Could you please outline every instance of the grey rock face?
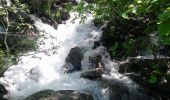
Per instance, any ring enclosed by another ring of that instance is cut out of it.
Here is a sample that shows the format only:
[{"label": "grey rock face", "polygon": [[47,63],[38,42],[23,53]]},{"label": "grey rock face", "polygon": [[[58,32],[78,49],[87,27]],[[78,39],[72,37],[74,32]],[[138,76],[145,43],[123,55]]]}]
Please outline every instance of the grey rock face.
[{"label": "grey rock face", "polygon": [[85,93],[74,90],[61,90],[57,91],[49,90],[42,90],[44,91],[40,91],[36,93],[35,93],[24,99],[25,100],[93,100],[92,94],[91,96],[89,93]]},{"label": "grey rock face", "polygon": [[[76,48],[72,48],[69,53],[65,60],[66,62],[66,64],[68,64],[68,63],[72,65],[74,67],[70,69],[68,69],[68,72],[78,71],[81,70],[81,62],[83,58],[83,54],[80,48],[78,47],[74,47]],[[63,65],[66,66],[67,66],[67,65]]]},{"label": "grey rock face", "polygon": [[92,70],[82,73],[80,76],[84,78],[93,79],[101,78],[102,77],[103,71],[102,69],[96,69]]}]

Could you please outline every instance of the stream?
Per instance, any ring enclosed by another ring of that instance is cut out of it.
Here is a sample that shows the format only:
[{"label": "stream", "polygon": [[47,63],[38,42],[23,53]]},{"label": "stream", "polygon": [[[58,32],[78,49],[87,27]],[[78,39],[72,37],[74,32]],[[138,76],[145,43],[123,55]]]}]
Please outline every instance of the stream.
[{"label": "stream", "polygon": [[[51,26],[42,22],[39,18],[34,15],[29,16],[34,20],[34,24],[40,32],[40,36],[37,42],[37,47],[36,51],[31,51],[20,55],[24,55],[19,58],[19,62],[15,65],[10,66],[6,72],[4,73],[4,77],[0,77],[0,83],[4,85],[9,92],[6,96],[7,99],[12,100],[22,100],[26,97],[36,92],[47,89],[56,90],[54,91],[61,90],[73,90],[86,91],[90,92],[93,96],[95,100],[110,100],[109,95],[110,95],[109,86],[102,86],[100,82],[94,80],[90,80],[86,79],[80,77],[80,74],[88,70],[89,63],[88,58],[92,53],[102,53],[102,59],[106,67],[110,69],[110,74],[103,74],[103,78],[110,80],[114,80],[114,84],[116,84],[116,87],[119,88],[117,84],[121,83],[126,84],[127,87],[133,91],[131,94],[132,96],[136,95],[137,96],[143,96],[143,94],[137,94],[136,89],[140,87],[136,84],[127,77],[118,73],[118,68],[117,63],[113,62],[109,57],[108,53],[104,51],[102,46],[97,48],[93,50],[94,42],[99,40],[102,34],[102,28],[95,28],[93,21],[93,17],[89,14],[87,14],[87,19],[84,24],[79,23],[81,19],[77,19],[72,22],[77,14],[75,13],[70,13],[71,18],[62,24],[59,24],[57,31]],[[70,49],[76,47],[80,47],[83,51],[84,57],[81,63],[82,70],[71,73],[64,73],[63,65],[65,64],[65,59],[69,53]],[[127,95],[122,94],[122,100],[126,100]]]}]

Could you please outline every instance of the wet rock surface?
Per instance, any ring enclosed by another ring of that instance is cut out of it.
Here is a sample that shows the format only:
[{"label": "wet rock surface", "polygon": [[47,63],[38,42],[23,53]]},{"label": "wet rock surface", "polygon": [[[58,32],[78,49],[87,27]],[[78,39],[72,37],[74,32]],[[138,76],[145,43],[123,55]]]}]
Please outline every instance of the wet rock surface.
[{"label": "wet rock surface", "polygon": [[163,58],[151,59],[147,59],[132,57],[130,58],[129,58],[124,62],[120,64],[119,71],[121,73],[127,73],[132,72],[139,73],[140,71],[140,74],[143,70],[144,72],[148,69],[153,69],[154,65],[153,64],[157,65],[159,67],[157,68],[163,71],[167,71],[168,67],[168,63],[170,60],[170,58]]},{"label": "wet rock surface", "polygon": [[96,79],[101,78],[103,73],[103,69],[99,68],[101,69],[96,69],[90,70],[81,74],[80,77],[89,79],[93,80],[91,79]]},{"label": "wet rock surface", "polygon": [[61,20],[65,21],[69,19],[70,17],[69,13],[65,11],[62,10],[61,13]]},{"label": "wet rock surface", "polygon": [[133,86],[130,82],[129,85],[126,83],[116,79],[111,79],[103,78],[98,80],[100,80],[100,81],[103,85],[103,86],[108,88],[109,90],[108,95],[109,93],[109,99],[107,100],[154,100],[151,96],[147,95],[143,89],[136,87],[135,83]]},{"label": "wet rock surface", "polygon": [[166,93],[170,93],[170,81],[168,77],[169,64],[170,58],[164,58],[148,59],[144,59],[132,57],[132,58],[127,59],[125,62],[121,63],[119,68],[119,72],[124,74],[129,77],[143,88],[147,93],[148,94],[152,96],[158,98],[162,98],[157,100],[159,100],[164,99],[162,100],[166,100],[170,99],[169,94]]},{"label": "wet rock surface", "polygon": [[57,91],[49,90],[42,90],[44,91],[40,91],[31,95],[24,99],[25,100],[94,100],[92,96],[93,95],[91,95],[88,93],[81,92],[74,90],[61,90]]},{"label": "wet rock surface", "polygon": [[[83,54],[81,50],[81,48],[77,47],[75,47],[71,49],[68,55],[65,60],[66,62],[67,63],[63,66],[66,68],[67,68],[68,68],[67,70],[66,72],[69,72],[78,71],[82,69],[81,66],[81,62],[83,58]],[[69,64],[69,68],[68,67],[68,63]]]},{"label": "wet rock surface", "polygon": [[50,19],[49,19],[45,17],[41,17],[42,22],[43,22],[52,26],[56,29],[58,28],[58,24],[57,21]]},{"label": "wet rock surface", "polygon": [[123,84],[117,83],[115,83],[111,85],[111,98],[110,96],[111,100],[151,100],[151,98],[149,96],[145,95],[144,96],[144,92],[142,95],[142,91],[138,90],[135,90],[131,89],[131,90],[126,86]]},{"label": "wet rock surface", "polygon": [[104,67],[104,64],[102,60],[102,55],[99,53],[93,53],[93,54],[89,56],[89,61],[90,65],[89,68],[97,68]]},{"label": "wet rock surface", "polygon": [[4,86],[1,84],[0,85],[0,100],[8,100],[3,97],[3,96],[8,93]]}]

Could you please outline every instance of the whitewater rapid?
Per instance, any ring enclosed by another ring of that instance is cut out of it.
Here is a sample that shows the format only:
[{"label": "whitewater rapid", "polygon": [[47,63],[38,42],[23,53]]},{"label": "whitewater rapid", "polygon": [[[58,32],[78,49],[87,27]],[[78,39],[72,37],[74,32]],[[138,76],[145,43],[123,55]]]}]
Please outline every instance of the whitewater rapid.
[{"label": "whitewater rapid", "polygon": [[76,19],[74,23],[71,22],[74,17],[75,17],[76,13],[71,13],[71,18],[63,24],[59,25],[57,30],[52,27],[49,25],[44,23],[37,17],[31,14],[31,18],[34,20],[36,28],[40,31],[40,36],[37,42],[37,50],[32,52],[29,52],[21,55],[25,55],[18,58],[20,59],[17,65],[14,65],[10,66],[8,70],[4,73],[4,77],[0,77],[0,83],[1,83],[5,86],[9,93],[7,96],[8,99],[13,100],[21,100],[29,95],[38,91],[46,89],[59,90],[87,90],[91,89],[93,91],[98,88],[97,84],[98,85],[96,81],[92,81],[85,79],[80,78],[80,74],[81,72],[86,70],[87,65],[86,62],[82,62],[82,66],[83,70],[78,72],[76,72],[69,74],[65,74],[62,67],[65,63],[65,59],[69,52],[71,48],[75,47],[76,46],[85,48],[85,51],[90,51],[93,46],[95,41],[99,39],[101,35],[101,29],[97,29],[92,22],[93,18],[91,15],[87,15],[87,19],[88,18],[84,24],[79,23],[81,19]]}]

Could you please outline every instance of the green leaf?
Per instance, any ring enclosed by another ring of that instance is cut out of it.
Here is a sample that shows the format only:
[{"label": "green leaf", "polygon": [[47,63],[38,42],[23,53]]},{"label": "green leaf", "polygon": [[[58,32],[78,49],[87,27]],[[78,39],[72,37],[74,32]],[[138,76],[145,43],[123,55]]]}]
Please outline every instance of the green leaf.
[{"label": "green leaf", "polygon": [[169,21],[164,22],[159,25],[158,26],[158,30],[161,35],[170,35],[170,18]]},{"label": "green leaf", "polygon": [[157,77],[156,77],[152,75],[151,75],[149,79],[148,78],[149,83],[153,84],[157,82]]},{"label": "green leaf", "polygon": [[168,20],[169,18],[170,20],[170,10],[169,12],[167,7],[167,11],[166,11],[162,14],[158,15],[158,22],[156,23],[160,24]]},{"label": "green leaf", "polygon": [[126,19],[129,19],[129,17],[127,13],[128,12],[126,12],[122,14],[122,17]]}]

